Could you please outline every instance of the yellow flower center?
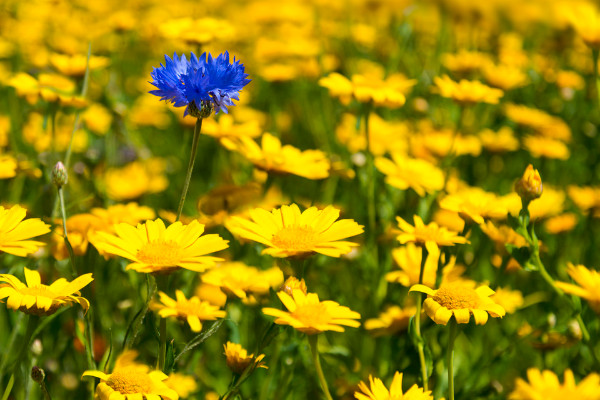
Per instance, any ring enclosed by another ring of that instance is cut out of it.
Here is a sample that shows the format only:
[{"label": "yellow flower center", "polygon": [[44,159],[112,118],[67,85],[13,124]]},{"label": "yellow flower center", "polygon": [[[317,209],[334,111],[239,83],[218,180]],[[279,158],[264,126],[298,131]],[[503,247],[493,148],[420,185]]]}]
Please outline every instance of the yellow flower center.
[{"label": "yellow flower center", "polygon": [[291,315],[295,318],[303,323],[308,326],[315,326],[327,324],[331,322],[331,315],[327,311],[326,307],[321,303],[316,304],[306,304],[298,307]]},{"label": "yellow flower center", "polygon": [[110,387],[114,390],[122,394],[150,394],[153,390],[153,384],[151,379],[147,373],[130,368],[122,368],[112,373],[106,383]]},{"label": "yellow flower center", "polygon": [[136,255],[139,261],[150,265],[171,266],[176,266],[181,261],[182,255],[182,249],[176,242],[161,240],[160,241],[150,242],[146,244],[140,249]]},{"label": "yellow flower center", "polygon": [[304,226],[289,226],[283,228],[274,235],[272,239],[272,242],[274,246],[279,248],[293,250],[307,252],[313,251],[316,240],[316,233],[312,228]]},{"label": "yellow flower center", "polygon": [[439,289],[433,297],[436,302],[450,310],[463,309],[477,309],[480,302],[480,298],[476,291],[468,286],[460,285],[450,285],[448,286],[444,286]]}]

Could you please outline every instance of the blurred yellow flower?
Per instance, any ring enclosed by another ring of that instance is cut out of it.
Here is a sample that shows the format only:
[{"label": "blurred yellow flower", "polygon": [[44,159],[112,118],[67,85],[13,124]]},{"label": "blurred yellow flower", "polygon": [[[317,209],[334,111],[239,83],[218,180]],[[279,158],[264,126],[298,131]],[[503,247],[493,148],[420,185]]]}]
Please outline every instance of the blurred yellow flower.
[{"label": "blurred yellow flower", "polygon": [[13,156],[6,154],[0,154],[0,179],[7,179],[15,177],[17,174],[18,165],[17,161]]},{"label": "blurred yellow flower", "polygon": [[586,299],[595,312],[600,315],[600,272],[595,270],[589,269],[582,265],[574,265],[569,262],[567,271],[569,275],[579,286],[570,283],[560,282],[556,282],[556,286],[558,287],[567,293]]},{"label": "blurred yellow flower", "polygon": [[492,88],[478,81],[474,81],[462,80],[458,82],[454,81],[446,75],[441,78],[436,76],[434,79],[435,86],[432,90],[443,97],[450,98],[461,104],[466,105],[480,103],[498,104],[500,98],[504,95],[503,90]]},{"label": "blurred yellow flower", "polygon": [[459,213],[462,218],[468,221],[472,221],[478,224],[482,224],[486,218],[497,219],[505,219],[508,211],[503,199],[493,193],[487,192],[477,187],[471,187],[462,189],[446,196],[439,201],[439,204],[442,209]]},{"label": "blurred yellow flower", "polygon": [[340,240],[361,234],[364,228],[351,219],[338,220],[341,211],[331,206],[319,211],[316,207],[311,207],[302,212],[296,204],[283,206],[270,212],[259,208],[250,211],[251,221],[238,217],[233,217],[228,227],[231,232],[244,238],[262,243],[268,247],[261,252],[265,254],[269,254],[275,257],[305,257],[318,253],[334,257],[338,257],[349,252],[359,244]]},{"label": "blurred yellow flower", "polygon": [[460,76],[464,76],[474,72],[481,71],[484,67],[492,62],[490,54],[481,52],[470,51],[462,49],[455,53],[450,53],[442,54],[441,59],[442,59],[442,63],[446,69]]},{"label": "blurred yellow flower", "polygon": [[[385,278],[388,282],[398,283],[405,287],[409,287],[415,284],[419,283],[421,265],[423,253],[421,247],[409,242],[404,246],[399,247],[392,250],[392,256],[399,269],[386,273]],[[435,287],[440,253],[438,247],[432,247],[433,251],[428,254],[425,263],[423,271],[422,283],[428,286]]]},{"label": "blurred yellow flower", "polygon": [[572,213],[565,213],[548,219],[545,223],[544,226],[547,232],[553,234],[557,234],[561,233],[568,232],[574,229],[578,222],[578,218],[576,214]]},{"label": "blurred yellow flower", "polygon": [[225,141],[231,138],[246,137],[255,138],[260,136],[262,132],[259,122],[255,120],[239,123],[234,122],[233,117],[228,114],[222,114],[217,120],[213,118],[208,118],[204,119],[201,133],[215,138],[221,141]]},{"label": "blurred yellow flower", "polygon": [[202,321],[216,320],[218,318],[224,318],[227,313],[218,306],[213,305],[206,301],[202,301],[198,297],[194,296],[187,299],[181,290],[176,290],[176,299],[173,299],[163,292],[159,290],[159,302],[155,302],[151,303],[150,308],[158,312],[159,316],[162,318],[174,317],[181,321],[187,321],[190,327],[193,332],[200,332],[202,329]]},{"label": "blurred yellow flower", "polygon": [[526,150],[529,151],[532,156],[538,158],[543,157],[553,159],[567,160],[570,156],[570,152],[566,144],[562,141],[546,137],[530,135],[523,139],[523,144]]},{"label": "blurred yellow flower", "polygon": [[242,374],[252,363],[254,368],[260,368],[269,369],[262,360],[264,359],[265,355],[261,354],[255,357],[253,354],[248,355],[248,351],[239,344],[233,343],[229,341],[224,345],[224,353],[226,357],[226,362],[229,369],[236,374]]},{"label": "blurred yellow flower", "polygon": [[7,298],[6,303],[8,308],[21,311],[28,314],[41,315],[50,315],[55,313],[60,307],[70,305],[75,303],[79,304],[87,311],[90,305],[87,299],[80,296],[79,290],[89,284],[93,279],[91,273],[82,275],[70,282],[62,278],[49,285],[42,284],[40,274],[36,271],[30,270],[25,267],[24,270],[26,284],[23,284],[19,279],[12,275],[6,274],[0,274],[0,283],[6,283],[6,285],[0,285],[0,300]]},{"label": "blurred yellow flower", "polygon": [[509,400],[562,400],[567,399],[590,400],[600,400],[600,375],[596,373],[592,373],[587,376],[577,385],[572,371],[569,369],[564,370],[564,383],[561,384],[556,374],[549,370],[545,370],[541,371],[534,368],[527,369],[528,382],[520,378],[516,380],[515,388],[509,395]]},{"label": "blurred yellow flower", "polygon": [[112,122],[112,115],[108,109],[101,105],[97,103],[92,103],[82,114],[82,119],[86,127],[91,131],[96,134],[101,135],[105,135],[109,130],[111,126]]},{"label": "blurred yellow flower", "polygon": [[293,291],[297,289],[302,291],[305,295],[308,291],[304,278],[299,280],[293,276],[289,276],[285,281],[279,290],[284,292],[291,296],[293,295]]},{"label": "blurred yellow flower", "polygon": [[276,266],[264,271],[255,267],[249,266],[241,262],[226,262],[220,264],[203,274],[201,278],[203,283],[209,284],[219,287],[229,293],[231,293],[241,299],[245,299],[249,296],[255,296],[268,294],[270,288],[277,288],[283,284],[283,272]]},{"label": "blurred yellow flower", "polygon": [[364,324],[365,329],[369,331],[376,337],[386,335],[393,335],[408,328],[410,318],[416,314],[416,306],[411,306],[402,308],[396,305],[392,305],[384,310],[378,317],[366,320]]},{"label": "blurred yellow flower", "polygon": [[155,158],[142,161],[136,161],[128,164],[120,168],[108,168],[104,174],[104,183],[108,197],[118,201],[135,199],[147,193],[156,193],[161,192],[167,188],[169,182],[167,178],[164,174],[166,167],[166,163],[163,159]]},{"label": "blurred yellow flower", "polygon": [[41,96],[44,101],[51,102],[59,102],[65,105],[83,105],[86,103],[82,100],[83,104],[73,103],[73,93],[75,89],[75,84],[69,79],[61,75],[42,73],[36,78],[26,73],[20,72],[8,80],[8,86],[14,87],[18,95],[24,97],[31,104],[35,104]]},{"label": "blurred yellow flower", "polygon": [[570,23],[580,36],[583,41],[592,49],[600,50],[600,12],[597,3],[589,2],[574,2],[574,5],[569,2],[563,2],[561,11],[565,13]]},{"label": "blurred yellow flower", "polygon": [[306,294],[296,288],[291,296],[282,291],[276,293],[289,312],[274,308],[263,308],[263,313],[267,315],[276,317],[275,323],[281,325],[289,325],[301,332],[311,335],[320,333],[324,331],[329,331],[344,332],[344,328],[341,325],[352,327],[360,327],[360,322],[356,319],[360,319],[360,314],[352,310],[333,301],[319,301],[319,296],[315,293],[310,293]]},{"label": "blurred yellow flower", "polygon": [[404,190],[411,188],[421,197],[443,189],[445,181],[443,172],[439,168],[425,160],[407,157],[405,155],[397,153],[392,153],[392,160],[384,157],[376,157],[374,166],[386,176],[386,183],[394,187]]},{"label": "blurred yellow flower", "polygon": [[373,378],[370,374],[369,379],[369,386],[364,382],[361,381],[358,386],[360,391],[356,391],[354,395],[357,400],[389,400],[393,399],[404,400],[432,400],[434,399],[430,391],[426,391],[415,384],[407,391],[403,393],[402,386],[403,373],[396,372],[393,379],[389,391],[379,378]]},{"label": "blurred yellow flower", "polygon": [[137,352],[129,350],[118,357],[112,373],[107,375],[105,372],[94,370],[88,370],[83,373],[82,378],[87,376],[99,378],[101,382],[96,386],[95,398],[99,400],[108,400],[112,399],[127,400],[153,399],[170,400],[178,400],[179,396],[176,391],[168,387],[164,382],[168,377],[163,372],[156,370],[151,370],[148,366],[137,363],[133,360],[137,357]]},{"label": "blurred yellow flower", "polygon": [[561,119],[540,110],[522,105],[513,104],[509,103],[504,106],[504,111],[507,117],[519,125],[533,129],[538,135],[550,138],[557,139],[567,142],[571,140],[571,132],[569,126]]},{"label": "blurred yellow flower", "polygon": [[25,257],[29,254],[36,252],[44,243],[36,241],[26,240],[50,232],[50,226],[44,223],[38,218],[25,219],[26,213],[26,209],[17,204],[9,209],[0,206],[0,254],[3,252],[21,257]]},{"label": "blurred yellow flower", "polygon": [[290,145],[286,145],[282,146],[280,140],[276,137],[268,133],[263,134],[260,147],[253,139],[245,136],[237,138],[235,141],[228,140],[222,143],[230,150],[235,151],[241,154],[253,164],[257,168],[271,173],[282,174],[291,174],[300,176],[309,179],[323,179],[329,177],[330,162],[325,153],[319,150],[308,150],[302,151]]},{"label": "blurred yellow flower", "polygon": [[524,301],[523,296],[521,292],[517,290],[512,290],[509,288],[505,288],[497,287],[494,293],[491,297],[491,299],[505,309],[506,313],[512,314],[519,308],[523,305]]},{"label": "blurred yellow flower", "polygon": [[521,68],[511,65],[506,65],[498,64],[500,65],[488,64],[483,69],[483,75],[488,84],[494,87],[507,91],[527,85],[528,81],[527,75]]},{"label": "blurred yellow flower", "polygon": [[215,40],[230,40],[235,38],[236,34],[235,27],[227,20],[208,17],[198,19],[186,18],[181,18],[166,20],[159,25],[159,30],[164,37],[177,40],[182,40],[189,44],[198,45],[205,45]]},{"label": "blurred yellow flower", "polygon": [[570,185],[567,190],[568,190],[568,194],[571,199],[580,210],[585,213],[592,211],[595,216],[597,216],[600,209],[600,187],[594,187],[590,186],[580,187],[574,185]]},{"label": "blurred yellow flower", "polygon": [[207,255],[228,248],[228,242],[216,234],[202,235],[205,227],[196,221],[192,221],[189,225],[184,225],[180,222],[175,222],[167,228],[161,219],[147,221],[143,224],[138,224],[137,228],[127,223],[121,223],[114,226],[116,236],[105,232],[98,232],[94,244],[98,249],[107,253],[120,256],[133,261],[126,267],[138,272],[149,273],[169,273],[181,268],[202,272],[223,259]]},{"label": "blurred yellow flower", "polygon": [[519,150],[520,146],[519,140],[516,138],[512,129],[508,127],[502,127],[496,132],[489,129],[482,130],[478,135],[482,145],[487,151],[495,153],[500,153]]},{"label": "blurred yellow flower", "polygon": [[172,372],[164,382],[167,387],[175,391],[181,399],[185,399],[198,390],[198,386],[196,382],[196,378],[191,376],[186,375],[181,373]]},{"label": "blurred yellow flower", "polygon": [[495,293],[487,286],[482,286],[475,288],[475,283],[468,281],[461,281],[442,285],[437,291],[423,285],[415,285],[411,287],[410,292],[415,291],[421,292],[427,294],[428,296],[424,303],[424,308],[428,316],[437,324],[446,325],[453,315],[458,323],[464,324],[469,323],[471,313],[477,325],[484,325],[488,319],[488,314],[494,317],[501,317],[505,315],[505,310],[489,297]]},{"label": "blurred yellow flower", "polygon": [[[82,54],[70,55],[54,53],[49,56],[49,63],[62,74],[69,76],[74,76],[76,77],[83,76],[86,70],[88,56]],[[96,70],[105,67],[110,63],[108,57],[90,56],[89,61],[89,70]]]},{"label": "blurred yellow flower", "polygon": [[413,242],[419,245],[424,245],[430,253],[435,254],[440,246],[453,246],[456,244],[461,244],[468,243],[468,240],[457,233],[439,226],[434,222],[424,225],[422,218],[415,214],[413,217],[415,225],[413,226],[408,223],[400,217],[396,217],[399,229],[397,240],[402,244]]},{"label": "blurred yellow flower", "polygon": [[[382,156],[386,153],[406,153],[407,149],[407,140],[409,133],[408,125],[403,121],[391,121],[385,120],[373,112],[369,118],[369,130],[370,150],[373,155]],[[355,153],[366,150],[365,120],[362,117],[360,127],[357,127],[357,116],[349,113],[345,113],[336,129],[336,137],[340,143],[346,146],[351,153]]]}]

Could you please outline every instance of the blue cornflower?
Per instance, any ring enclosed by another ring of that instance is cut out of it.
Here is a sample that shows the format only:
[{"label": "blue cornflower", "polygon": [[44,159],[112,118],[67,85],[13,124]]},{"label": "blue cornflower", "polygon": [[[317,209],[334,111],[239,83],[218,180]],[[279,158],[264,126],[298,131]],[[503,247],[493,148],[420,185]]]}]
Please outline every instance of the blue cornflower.
[{"label": "blue cornflower", "polygon": [[213,109],[218,113],[221,109],[227,114],[227,106],[234,106],[233,100],[239,100],[239,91],[250,82],[246,75],[244,65],[234,58],[231,64],[229,60],[229,54],[227,51],[214,58],[209,54],[204,53],[198,58],[192,52],[189,62],[183,54],[179,59],[176,52],[172,59],[165,55],[165,65],[158,68],[153,68],[151,75],[154,80],[150,83],[159,89],[148,92],[161,97],[161,100],[171,101],[175,107],[187,106],[183,116],[190,114],[196,117],[207,117]]}]

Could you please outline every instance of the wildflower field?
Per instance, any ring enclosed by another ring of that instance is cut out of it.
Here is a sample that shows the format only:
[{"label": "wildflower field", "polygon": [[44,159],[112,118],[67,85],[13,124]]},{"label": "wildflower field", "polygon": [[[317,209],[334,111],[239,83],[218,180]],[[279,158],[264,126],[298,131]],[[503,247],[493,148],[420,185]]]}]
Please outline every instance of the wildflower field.
[{"label": "wildflower field", "polygon": [[361,400],[600,400],[600,75],[600,2],[592,0],[216,0],[210,1],[172,0],[0,0],[0,400],[356,399]]}]

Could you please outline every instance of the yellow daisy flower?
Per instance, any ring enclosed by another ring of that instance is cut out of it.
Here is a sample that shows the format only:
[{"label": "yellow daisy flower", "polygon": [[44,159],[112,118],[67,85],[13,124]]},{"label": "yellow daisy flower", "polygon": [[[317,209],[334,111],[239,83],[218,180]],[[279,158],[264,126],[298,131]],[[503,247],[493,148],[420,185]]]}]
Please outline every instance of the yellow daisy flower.
[{"label": "yellow daisy flower", "polygon": [[393,379],[389,391],[379,378],[373,378],[370,374],[369,379],[369,387],[364,381],[359,383],[359,391],[355,392],[354,395],[357,400],[388,400],[392,399],[411,400],[432,400],[434,399],[430,391],[426,391],[415,384],[407,391],[403,394],[402,383],[403,373],[396,372]]},{"label": "yellow daisy flower", "polygon": [[293,296],[293,291],[297,289],[302,291],[305,295],[308,291],[304,278],[299,280],[293,276],[289,276],[286,280],[281,287],[280,290],[286,292],[289,296]]},{"label": "yellow daisy flower", "polygon": [[168,378],[164,382],[165,385],[176,392],[181,399],[184,399],[190,396],[194,391],[195,393],[198,389],[198,385],[195,378],[181,373],[173,373],[175,372],[169,374]]},{"label": "yellow daisy flower", "polygon": [[411,317],[413,317],[416,313],[416,307],[412,306],[403,308],[395,305],[389,307],[376,318],[366,320],[364,325],[365,329],[371,332],[375,337],[385,335],[391,335],[407,329]]},{"label": "yellow daisy flower", "polygon": [[216,234],[202,235],[204,231],[204,226],[194,220],[187,226],[178,221],[166,228],[164,222],[160,219],[146,221],[144,224],[139,224],[135,227],[129,224],[123,223],[114,226],[116,235],[98,231],[94,245],[101,251],[126,258],[134,262],[126,267],[142,273],[170,273],[177,269],[182,268],[198,272],[202,272],[223,259],[206,255],[228,248],[228,242]]},{"label": "yellow daisy flower", "polygon": [[427,225],[424,224],[422,219],[417,214],[413,217],[415,225],[413,226],[408,223],[400,217],[396,217],[400,231],[397,239],[402,245],[410,242],[414,242],[420,245],[424,245],[430,253],[435,253],[438,247],[447,246],[453,246],[456,244],[461,244],[468,243],[468,240],[457,233],[440,226],[436,223],[432,222]]},{"label": "yellow daisy flower", "polygon": [[337,220],[341,211],[331,206],[319,211],[316,207],[311,207],[302,212],[296,204],[287,206],[285,205],[278,209],[274,209],[270,212],[259,208],[255,209],[250,212],[251,221],[238,217],[233,217],[228,229],[236,235],[265,244],[268,248],[264,249],[262,253],[271,255],[275,257],[306,257],[315,253],[336,257],[349,253],[353,247],[359,246],[357,243],[339,240],[363,233],[363,227],[350,219]]},{"label": "yellow daisy flower", "polygon": [[434,91],[438,93],[443,97],[450,98],[461,104],[468,105],[482,102],[492,104],[498,104],[500,98],[505,94],[502,90],[490,87],[478,81],[461,80],[460,82],[456,82],[446,75],[441,78],[436,76],[434,79],[435,86]]},{"label": "yellow daisy flower", "polygon": [[560,215],[550,218],[545,222],[545,228],[547,232],[553,234],[557,234],[570,231],[574,229],[578,222],[578,218],[576,214],[572,213],[565,213]]},{"label": "yellow daisy flower", "polygon": [[243,348],[240,344],[233,343],[229,341],[224,345],[227,367],[236,374],[241,374],[250,364],[255,364],[255,368],[260,368],[269,369],[262,360],[264,359],[265,355],[261,354],[255,357],[253,354],[248,355],[247,350]]},{"label": "yellow daisy flower", "polygon": [[556,286],[558,287],[567,293],[586,299],[595,312],[600,315],[600,272],[595,270],[589,269],[582,265],[574,265],[569,262],[567,271],[569,275],[578,285],[564,282],[556,282]]},{"label": "yellow daisy flower", "polygon": [[219,306],[215,306],[206,301],[202,301],[198,297],[193,296],[188,300],[181,290],[176,290],[176,300],[171,298],[162,291],[159,292],[160,302],[152,302],[151,308],[157,311],[161,318],[175,317],[180,320],[187,320],[190,327],[193,332],[200,332],[202,328],[202,321],[213,320],[226,317],[226,312],[221,310]]},{"label": "yellow daisy flower", "polygon": [[526,150],[534,157],[538,158],[543,157],[553,159],[567,160],[570,156],[570,152],[569,149],[565,143],[559,140],[547,137],[530,135],[523,139],[523,143]]},{"label": "yellow daisy flower", "polygon": [[506,313],[512,314],[524,304],[524,300],[523,296],[521,292],[517,290],[512,290],[509,288],[505,288],[497,287],[494,294],[491,299],[505,309]]},{"label": "yellow daisy flower", "polygon": [[325,153],[319,150],[307,150],[303,151],[290,145],[282,145],[280,140],[276,137],[266,132],[262,137],[260,146],[252,139],[246,136],[240,137],[235,140],[227,140],[222,143],[230,150],[238,152],[251,162],[257,168],[268,172],[282,174],[291,174],[314,180],[327,178],[329,176],[330,162]]},{"label": "yellow daisy flower", "polygon": [[269,289],[279,287],[283,282],[283,273],[277,266],[263,271],[255,267],[249,266],[241,262],[226,262],[219,265],[203,274],[202,277],[202,282],[219,287],[227,292],[232,293],[239,298],[245,299],[249,296],[256,295],[264,295],[269,293]]},{"label": "yellow daisy flower", "polygon": [[487,151],[494,153],[500,153],[519,150],[520,144],[512,129],[508,127],[503,127],[495,132],[489,129],[482,130],[478,135],[482,145]]},{"label": "yellow daisy flower", "polygon": [[465,220],[471,220],[478,224],[483,224],[485,218],[498,219],[506,218],[508,210],[502,198],[493,193],[485,191],[476,187],[461,189],[457,192],[446,196],[438,202],[440,207],[446,210],[456,212]]},{"label": "yellow daisy flower", "polygon": [[485,324],[488,319],[488,314],[494,317],[501,317],[505,315],[505,310],[489,298],[495,292],[487,286],[481,286],[475,289],[474,282],[462,281],[443,285],[438,290],[434,290],[424,285],[415,285],[411,287],[410,292],[415,291],[421,292],[428,295],[424,302],[424,308],[428,316],[437,324],[446,325],[454,314],[457,323],[469,323],[471,314],[473,314],[476,324],[481,325]]},{"label": "yellow daisy flower", "polygon": [[27,210],[17,204],[9,209],[0,206],[0,254],[3,252],[22,257],[24,257],[37,251],[44,243],[36,241],[26,240],[50,232],[50,226],[44,223],[39,218],[25,219]]},{"label": "yellow daisy flower", "polygon": [[168,387],[164,381],[169,377],[160,371],[152,370],[146,365],[136,363],[134,360],[137,356],[136,351],[126,351],[117,360],[114,368],[112,374],[107,374],[101,371],[93,370],[88,370],[83,373],[82,378],[88,376],[98,378],[102,381],[96,386],[95,399],[100,400],[178,400],[179,396],[176,391]]},{"label": "yellow daisy flower", "polygon": [[104,174],[104,183],[108,197],[118,201],[135,199],[147,193],[156,193],[161,192],[167,188],[169,182],[164,173],[166,166],[165,160],[158,158],[154,158],[144,161],[136,161],[128,164],[120,168],[108,168]]},{"label": "yellow daisy flower", "polygon": [[527,369],[528,382],[520,378],[517,379],[515,388],[509,396],[509,400],[561,400],[565,399],[590,400],[600,400],[600,375],[596,373],[590,374],[577,384],[572,371],[568,368],[564,373],[564,383],[561,384],[556,374],[549,370],[545,370],[541,371],[534,368]]},{"label": "yellow daisy flower", "polygon": [[0,154],[0,179],[7,179],[15,177],[17,175],[18,165],[18,160],[11,155],[7,154]]},{"label": "yellow daisy flower", "polygon": [[263,313],[267,315],[277,317],[275,321],[276,324],[291,326],[301,332],[311,335],[320,333],[324,331],[329,331],[344,332],[344,328],[341,325],[352,327],[360,327],[360,322],[355,320],[360,318],[360,314],[352,310],[333,301],[319,301],[319,296],[315,293],[304,294],[300,289],[294,289],[291,296],[282,291],[276,293],[289,312],[274,308],[263,308]]},{"label": "yellow daisy flower", "polygon": [[404,190],[411,188],[422,198],[426,195],[443,189],[445,181],[443,172],[439,168],[425,160],[408,157],[399,153],[392,153],[392,160],[384,157],[376,157],[374,166],[386,176],[386,183],[394,187]]},{"label": "yellow daisy flower", "polygon": [[21,311],[28,314],[41,315],[49,315],[55,313],[60,307],[76,303],[80,304],[86,312],[89,308],[89,304],[88,300],[80,296],[79,290],[89,284],[93,279],[91,273],[80,276],[71,282],[62,278],[57,280],[49,286],[41,283],[41,278],[38,272],[24,268],[25,280],[27,284],[23,284],[19,279],[12,275],[6,274],[0,274],[0,283],[5,283],[5,285],[0,285],[0,300],[7,298],[6,302],[8,308]]}]

